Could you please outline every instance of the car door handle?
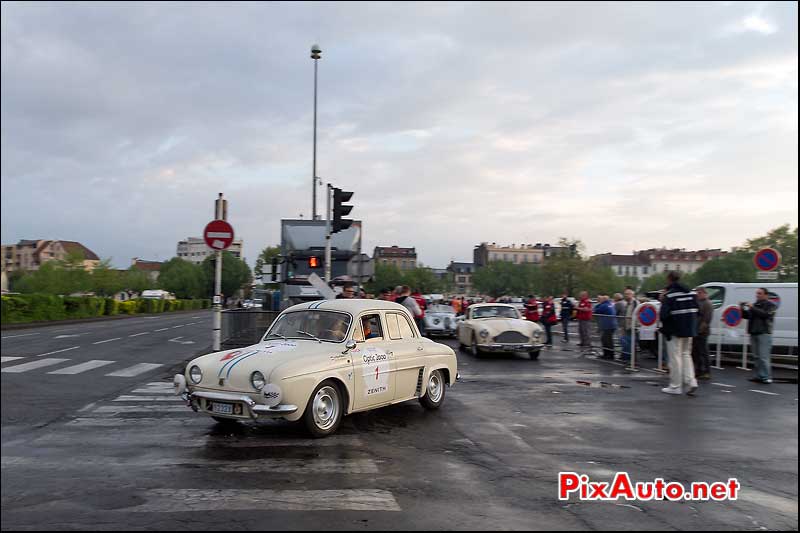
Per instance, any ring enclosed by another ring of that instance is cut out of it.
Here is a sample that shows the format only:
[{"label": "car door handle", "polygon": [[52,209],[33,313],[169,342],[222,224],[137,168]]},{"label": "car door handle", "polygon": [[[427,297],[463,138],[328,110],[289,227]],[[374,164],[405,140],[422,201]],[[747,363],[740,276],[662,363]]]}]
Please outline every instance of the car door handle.
[{"label": "car door handle", "polygon": [[422,351],[425,349],[421,346],[418,346],[417,349],[418,351]]}]

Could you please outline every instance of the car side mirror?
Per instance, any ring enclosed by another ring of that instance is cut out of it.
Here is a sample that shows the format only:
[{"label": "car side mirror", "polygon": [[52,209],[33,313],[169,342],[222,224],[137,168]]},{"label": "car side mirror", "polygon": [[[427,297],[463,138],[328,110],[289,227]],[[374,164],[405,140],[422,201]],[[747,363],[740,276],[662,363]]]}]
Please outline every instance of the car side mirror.
[{"label": "car side mirror", "polygon": [[351,350],[355,349],[357,346],[356,340],[351,339],[346,342],[345,346],[345,350],[341,353],[346,354]]}]

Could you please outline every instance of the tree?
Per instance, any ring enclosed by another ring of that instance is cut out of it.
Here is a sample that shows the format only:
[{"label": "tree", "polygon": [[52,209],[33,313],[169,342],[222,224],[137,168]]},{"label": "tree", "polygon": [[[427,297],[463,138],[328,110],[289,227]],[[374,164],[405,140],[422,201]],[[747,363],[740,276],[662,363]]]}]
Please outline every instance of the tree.
[{"label": "tree", "polygon": [[[74,293],[91,291],[91,278],[89,273],[83,270],[82,259],[80,267],[76,268],[74,262],[46,261],[37,270],[25,274],[16,282],[16,290],[25,293],[36,293],[60,295],[68,295]],[[63,266],[69,265],[70,269]]]},{"label": "tree", "polygon": [[533,291],[537,275],[537,267],[530,265],[523,265],[502,261],[492,261],[487,265],[476,270],[472,277],[472,284],[479,292],[495,298],[506,295],[524,295]]},{"label": "tree", "polygon": [[123,290],[127,290],[139,293],[147,289],[153,288],[153,283],[147,273],[131,265],[128,270],[124,272],[122,276],[123,286]]},{"label": "tree", "polygon": [[442,286],[441,280],[438,279],[431,269],[424,267],[418,267],[408,271],[403,274],[404,283],[413,289],[417,289],[424,294],[428,294],[438,292]]},{"label": "tree", "polygon": [[273,258],[280,256],[280,246],[268,246],[262,250],[257,259],[255,264],[254,273],[255,277],[259,279],[264,275],[264,266],[270,264],[271,264]]},{"label": "tree", "polygon": [[124,280],[122,274],[117,270],[110,267],[111,258],[102,261],[95,267],[91,274],[91,286],[94,293],[99,296],[111,296],[124,289]]},{"label": "tree", "polygon": [[[233,296],[239,289],[246,288],[252,281],[252,274],[250,268],[246,263],[229,252],[223,250],[222,255],[222,282],[221,286],[222,294],[226,297]],[[201,266],[205,281],[206,295],[213,295],[215,282],[215,266],[216,254],[212,254],[205,258]]]},{"label": "tree", "polygon": [[703,264],[692,276],[691,282],[695,286],[710,282],[755,282],[756,270],[752,260],[753,256],[749,252],[737,251],[721,257],[713,259]]},{"label": "tree", "polygon": [[176,297],[185,299],[202,298],[206,296],[205,291],[205,279],[201,267],[190,262],[177,257],[171,259],[163,264],[160,270],[158,282],[163,289],[175,294]]},{"label": "tree", "polygon": [[396,286],[406,284],[406,280],[404,274],[397,266],[389,264],[375,264],[373,279],[365,285],[365,291],[375,294],[386,288],[394,289]]},{"label": "tree", "polygon": [[[798,238],[798,229],[796,226],[793,231],[788,223],[770,231],[766,236],[749,239],[744,245],[743,250],[752,254],[765,247],[772,247],[778,250],[782,256],[781,265],[778,270],[779,274],[778,281],[789,282],[796,282],[798,279],[798,262],[797,258]],[[755,279],[751,278],[748,281]]]}]

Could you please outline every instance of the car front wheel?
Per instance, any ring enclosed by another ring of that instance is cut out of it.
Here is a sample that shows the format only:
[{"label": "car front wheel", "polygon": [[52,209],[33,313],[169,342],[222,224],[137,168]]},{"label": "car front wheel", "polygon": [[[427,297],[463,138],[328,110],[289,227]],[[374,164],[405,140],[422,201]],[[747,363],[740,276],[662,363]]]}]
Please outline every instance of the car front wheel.
[{"label": "car front wheel", "polygon": [[477,358],[481,355],[478,345],[476,337],[473,335],[471,342],[470,349],[470,354]]},{"label": "car front wheel", "polygon": [[534,350],[529,352],[530,358],[530,360],[536,360],[538,359],[540,354],[540,350]]},{"label": "car front wheel", "polygon": [[307,404],[304,416],[305,425],[313,437],[318,438],[326,437],[337,430],[343,416],[344,408],[341,394],[338,386],[331,381],[323,381],[313,392]]},{"label": "car front wheel", "polygon": [[441,370],[434,370],[429,376],[425,395],[419,399],[421,404],[425,409],[432,410],[438,409],[444,401],[446,388],[446,382],[443,374]]}]

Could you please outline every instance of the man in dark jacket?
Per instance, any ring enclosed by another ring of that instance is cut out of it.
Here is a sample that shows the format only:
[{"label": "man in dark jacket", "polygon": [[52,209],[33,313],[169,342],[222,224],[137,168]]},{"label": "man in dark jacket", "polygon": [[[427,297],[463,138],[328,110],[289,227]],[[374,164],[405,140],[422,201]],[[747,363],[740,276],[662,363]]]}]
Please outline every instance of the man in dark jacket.
[{"label": "man in dark jacket", "polygon": [[560,304],[561,309],[560,312],[561,322],[564,335],[562,342],[567,343],[569,342],[568,331],[568,325],[572,318],[574,306],[567,292],[564,292]]},{"label": "man in dark jacket", "polygon": [[670,385],[662,390],[666,394],[682,394],[682,385],[687,387],[687,395],[693,395],[698,387],[691,353],[692,341],[697,334],[697,320],[698,306],[696,294],[680,283],[680,272],[670,272],[667,277],[669,284],[664,295],[660,310],[660,317],[662,324],[661,332],[667,341],[668,345],[670,372]]},{"label": "man in dark jacket", "polygon": [[700,380],[710,380],[709,356],[708,347],[708,337],[710,333],[710,326],[713,319],[713,307],[709,299],[705,288],[701,287],[696,289],[699,311],[697,315],[698,325],[697,336],[693,339],[692,354],[694,362],[696,377]]},{"label": "man in dark jacket", "polygon": [[615,308],[610,299],[607,295],[600,295],[598,304],[594,307],[593,312],[598,319],[598,326],[601,332],[601,341],[603,348],[603,354],[599,359],[614,360],[614,345],[613,336],[614,332],[617,328],[617,320]]},{"label": "man in dark jacket", "polygon": [[757,301],[753,304],[745,303],[740,303],[743,318],[748,319],[748,333],[751,338],[751,346],[756,365],[755,367],[756,375],[751,381],[767,384],[772,383],[770,356],[771,356],[773,324],[777,306],[769,300],[769,293],[766,288],[759,288],[756,292]]}]

